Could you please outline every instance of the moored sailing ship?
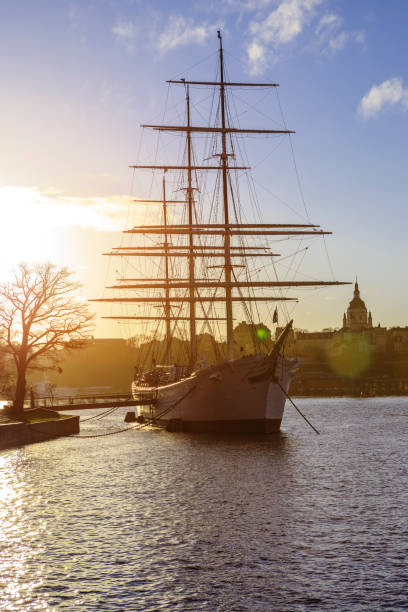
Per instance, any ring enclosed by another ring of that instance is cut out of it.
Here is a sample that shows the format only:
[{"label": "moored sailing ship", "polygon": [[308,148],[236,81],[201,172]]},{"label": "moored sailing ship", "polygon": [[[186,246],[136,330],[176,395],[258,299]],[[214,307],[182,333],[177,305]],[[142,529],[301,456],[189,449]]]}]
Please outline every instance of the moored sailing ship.
[{"label": "moored sailing ship", "polygon": [[[124,235],[145,239],[144,243],[117,247],[109,255],[139,262],[154,259],[156,273],[135,278],[123,277],[109,289],[126,291],[126,295],[95,300],[149,308],[142,312],[106,317],[135,322],[145,321],[149,326],[163,324],[165,350],[160,365],[152,358],[154,367],[140,367],[131,387],[135,400],[151,394],[152,405],[140,409],[140,415],[168,428],[192,431],[269,433],[279,430],[289,387],[297,361],[284,356],[284,348],[291,331],[292,321],[288,322],[271,348],[255,342],[252,354],[246,354],[234,344],[234,320],[238,311],[243,312],[252,330],[256,328],[254,321],[258,304],[287,303],[297,299],[282,293],[292,288],[343,284],[336,281],[280,280],[263,275],[266,265],[257,270],[253,264],[261,258],[269,263],[280,256],[272,251],[268,239],[318,237],[329,233],[310,223],[292,224],[255,222],[245,223],[237,191],[236,173],[248,173],[250,168],[235,162],[237,151],[233,140],[243,136],[292,134],[291,130],[243,128],[232,125],[227,93],[234,88],[276,88],[276,83],[241,83],[226,79],[222,38],[219,31],[218,75],[214,81],[172,80],[167,82],[185,88],[186,118],[184,125],[143,125],[161,133],[178,133],[184,138],[184,157],[181,163],[139,164],[130,167],[135,169],[159,171],[163,173],[161,198],[154,200],[140,200],[145,204],[161,204],[163,221],[157,225],[139,225],[124,231]],[[212,365],[201,362],[198,369],[197,325],[205,325],[207,329],[221,329],[225,336],[225,353]],[[207,125],[193,125],[191,119],[190,87],[211,87],[215,92],[215,122]],[[209,172],[215,173],[214,189],[220,205],[216,207],[214,195],[208,208],[198,202],[201,176]],[[184,321],[187,325],[189,348],[188,363],[181,364],[174,352],[173,340],[179,333]],[[183,178],[184,199],[167,198],[166,174],[177,171]],[[210,157],[197,164],[194,143],[196,137],[210,137]],[[181,205],[182,213],[178,223],[169,222],[168,205]],[[160,309],[159,314],[152,313],[153,306]],[[258,245],[261,237],[267,244]],[[205,163],[209,158],[217,162]]]}]

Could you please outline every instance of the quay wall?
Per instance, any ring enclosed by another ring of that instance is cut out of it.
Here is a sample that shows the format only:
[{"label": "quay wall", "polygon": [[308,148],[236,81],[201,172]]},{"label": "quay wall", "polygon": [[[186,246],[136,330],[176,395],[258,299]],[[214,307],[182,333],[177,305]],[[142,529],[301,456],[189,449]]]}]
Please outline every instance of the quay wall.
[{"label": "quay wall", "polygon": [[79,422],[79,416],[63,416],[53,420],[49,419],[41,421],[33,422],[4,423],[0,424],[0,449],[4,449],[16,446],[39,442],[63,436],[67,436],[79,433],[80,429]]},{"label": "quay wall", "polygon": [[291,383],[290,392],[293,396],[324,397],[347,396],[352,396],[356,397],[365,396],[369,397],[392,396],[408,396],[408,378],[380,378],[368,377],[352,378],[338,377],[327,375],[314,375],[309,373],[308,375],[301,375],[294,378]]}]

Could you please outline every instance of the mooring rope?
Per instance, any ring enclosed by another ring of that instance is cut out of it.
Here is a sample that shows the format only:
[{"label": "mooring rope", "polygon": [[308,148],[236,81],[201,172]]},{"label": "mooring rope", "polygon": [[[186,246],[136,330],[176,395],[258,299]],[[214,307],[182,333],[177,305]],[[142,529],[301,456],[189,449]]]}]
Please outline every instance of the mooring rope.
[{"label": "mooring rope", "polygon": [[147,423],[142,423],[144,424],[139,423],[135,426],[129,427],[111,432],[103,433],[104,434],[86,435],[87,436],[75,435],[74,438],[77,439],[88,439],[95,438],[104,437],[128,431],[135,429],[139,429],[152,423],[149,422]]},{"label": "mooring rope", "polygon": [[316,434],[320,434],[320,433],[312,424],[296,405],[278,381],[276,381],[278,385],[286,397],[297,411],[308,424],[315,432]]},{"label": "mooring rope", "polygon": [[92,416],[85,419],[80,419],[81,424],[82,423],[90,420],[102,418],[108,415],[122,407],[123,406],[115,406],[117,407],[112,407],[102,412]]},{"label": "mooring rope", "polygon": [[137,425],[106,433],[102,434],[97,434],[85,436],[77,435],[76,434],[75,439],[89,439],[93,438],[104,437],[136,429],[142,429],[142,428],[153,424],[154,420],[162,418],[162,417],[179,404],[197,387],[194,385],[180,398],[173,404],[164,410],[158,415],[154,419],[150,419],[145,423],[138,423]]}]

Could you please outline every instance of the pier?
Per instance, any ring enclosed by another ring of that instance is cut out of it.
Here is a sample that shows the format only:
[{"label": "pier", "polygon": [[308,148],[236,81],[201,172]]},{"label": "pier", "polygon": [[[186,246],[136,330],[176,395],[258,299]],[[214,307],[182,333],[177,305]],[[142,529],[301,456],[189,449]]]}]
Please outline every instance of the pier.
[{"label": "pier", "polygon": [[157,402],[157,391],[149,389],[139,393],[139,399],[134,399],[131,393],[99,394],[94,394],[66,396],[50,396],[36,397],[31,401],[30,406],[33,407],[32,401],[36,407],[45,407],[56,411],[93,409],[98,408],[114,408],[138,406],[153,405]]}]

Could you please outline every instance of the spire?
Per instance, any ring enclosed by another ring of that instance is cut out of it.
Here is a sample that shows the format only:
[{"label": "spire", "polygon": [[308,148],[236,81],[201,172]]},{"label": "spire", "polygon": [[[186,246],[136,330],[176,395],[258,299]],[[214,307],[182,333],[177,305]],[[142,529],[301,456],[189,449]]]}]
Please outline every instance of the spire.
[{"label": "spire", "polygon": [[372,315],[370,310],[368,317],[368,326],[371,327],[372,327]]},{"label": "spire", "polygon": [[354,297],[360,297],[360,294],[358,284],[357,277],[356,277],[354,293]]},{"label": "spire", "polygon": [[346,315],[344,312],[343,317],[343,327],[344,329],[347,325],[347,322]]}]

